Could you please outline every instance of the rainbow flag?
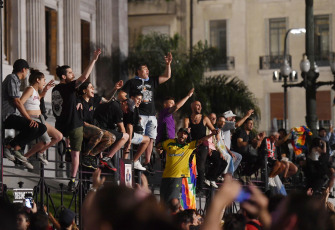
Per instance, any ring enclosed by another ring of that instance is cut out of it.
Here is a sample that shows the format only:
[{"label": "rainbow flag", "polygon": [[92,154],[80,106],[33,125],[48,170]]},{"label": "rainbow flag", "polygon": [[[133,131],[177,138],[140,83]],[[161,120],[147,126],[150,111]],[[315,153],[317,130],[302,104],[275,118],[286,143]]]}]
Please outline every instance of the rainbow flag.
[{"label": "rainbow flag", "polygon": [[192,161],[189,163],[190,171],[190,177],[183,177],[182,180],[182,189],[181,200],[181,204],[184,209],[196,209],[196,162],[196,158],[194,154]]},{"label": "rainbow flag", "polygon": [[308,127],[304,126],[299,126],[301,127],[297,127],[293,128],[292,133],[292,144],[294,152],[296,155],[300,155],[302,152],[302,151],[307,149],[307,147],[305,144],[307,135],[311,136],[312,134],[311,130]]}]

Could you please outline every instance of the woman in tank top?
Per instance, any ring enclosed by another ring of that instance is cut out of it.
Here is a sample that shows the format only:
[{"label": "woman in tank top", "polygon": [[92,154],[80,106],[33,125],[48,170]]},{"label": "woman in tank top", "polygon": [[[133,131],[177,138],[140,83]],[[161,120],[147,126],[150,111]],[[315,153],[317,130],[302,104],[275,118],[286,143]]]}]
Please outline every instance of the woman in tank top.
[{"label": "woman in tank top", "polygon": [[20,99],[24,106],[27,112],[32,119],[45,124],[47,128],[47,132],[42,135],[39,139],[40,142],[28,151],[25,155],[26,159],[38,152],[38,158],[44,165],[48,164],[48,162],[45,158],[44,151],[55,144],[59,142],[64,136],[56,129],[45,121],[44,117],[41,112],[40,107],[40,99],[44,97],[46,93],[50,88],[54,86],[54,81],[52,80],[47,84],[45,86],[45,77],[43,73],[37,70],[30,70],[31,73],[29,77],[29,82],[30,86],[26,88],[22,95]]}]

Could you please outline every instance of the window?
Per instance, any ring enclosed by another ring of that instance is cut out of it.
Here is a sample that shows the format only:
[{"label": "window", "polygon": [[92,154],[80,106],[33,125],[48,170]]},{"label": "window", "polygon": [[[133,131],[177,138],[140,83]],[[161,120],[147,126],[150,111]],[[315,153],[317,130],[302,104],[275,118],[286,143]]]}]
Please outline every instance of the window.
[{"label": "window", "polygon": [[[277,130],[284,127],[284,93],[270,93],[270,109],[271,119],[272,125],[275,130]],[[275,123],[273,122],[276,121]]]},{"label": "window", "polygon": [[58,51],[57,45],[58,41],[57,40],[57,22],[58,24],[57,17],[57,11],[46,7],[45,12],[45,16],[46,24],[45,22],[46,30],[46,64],[47,68],[51,75],[52,75],[56,76],[57,58],[57,49]]},{"label": "window", "polygon": [[284,18],[278,18],[274,19],[270,19],[269,22],[269,30],[270,52],[270,56],[279,56],[284,54],[284,44],[286,29],[286,19]]},{"label": "window", "polygon": [[325,66],[329,65],[329,59],[330,43],[329,22],[329,15],[321,15],[317,16],[314,16],[314,42],[315,56],[315,60],[318,66]]},{"label": "window", "polygon": [[82,73],[89,64],[90,60],[90,23],[84,20],[81,20],[81,63]]},{"label": "window", "polygon": [[332,105],[331,98],[331,91],[317,91],[316,96],[316,112],[319,122],[319,127],[322,127],[329,128],[330,124],[331,116],[331,109]]},{"label": "window", "polygon": [[[260,69],[277,69],[281,67],[283,63],[284,59],[283,55],[284,53],[284,45],[286,30],[286,18],[275,18],[273,19],[269,19],[268,24],[268,32],[269,32],[268,36],[269,42],[268,55],[266,56],[261,56],[260,59]],[[287,54],[287,58],[291,66],[291,56]]]},{"label": "window", "polygon": [[227,69],[227,21],[225,20],[212,20],[214,21],[210,21],[210,45],[213,47],[217,48],[218,52],[218,64],[214,69],[214,70]]}]

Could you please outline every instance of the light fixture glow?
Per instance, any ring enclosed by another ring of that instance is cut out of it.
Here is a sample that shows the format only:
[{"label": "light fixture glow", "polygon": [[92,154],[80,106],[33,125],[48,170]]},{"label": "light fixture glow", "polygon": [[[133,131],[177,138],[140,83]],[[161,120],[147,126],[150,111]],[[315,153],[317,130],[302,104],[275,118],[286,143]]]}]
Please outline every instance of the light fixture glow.
[{"label": "light fixture glow", "polygon": [[297,29],[292,29],[291,28],[290,33],[295,34],[306,33],[306,29],[304,28],[295,28]]}]

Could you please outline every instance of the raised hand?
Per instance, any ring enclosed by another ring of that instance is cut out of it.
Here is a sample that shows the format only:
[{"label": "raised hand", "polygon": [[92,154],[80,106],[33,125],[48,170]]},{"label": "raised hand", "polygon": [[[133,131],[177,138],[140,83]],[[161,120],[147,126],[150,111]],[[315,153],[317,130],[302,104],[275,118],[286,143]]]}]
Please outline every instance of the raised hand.
[{"label": "raised hand", "polygon": [[167,56],[164,56],[164,57],[166,64],[166,65],[170,65],[172,61],[172,56],[171,52],[168,52]]},{"label": "raised hand", "polygon": [[99,56],[101,53],[101,49],[98,49],[94,51],[93,58],[94,61],[97,61]]},{"label": "raised hand", "polygon": [[117,90],[121,89],[123,85],[123,80],[118,81],[115,85],[114,88]]},{"label": "raised hand", "polygon": [[188,92],[187,96],[190,97],[192,96],[194,92],[194,88],[193,88]]},{"label": "raised hand", "polygon": [[55,86],[54,80],[50,80],[45,86],[43,90],[46,91],[47,91],[51,88]]},{"label": "raised hand", "polygon": [[247,115],[250,117],[254,112],[254,110],[252,109],[250,110],[248,110]]},{"label": "raised hand", "polygon": [[101,174],[101,168],[100,170],[99,168],[95,170],[92,176],[93,188],[98,189],[102,186],[105,180],[105,177],[100,178]]}]

